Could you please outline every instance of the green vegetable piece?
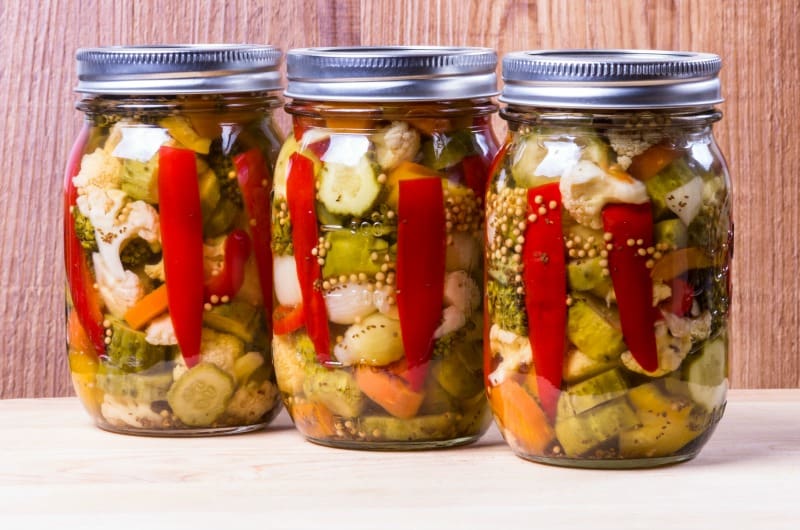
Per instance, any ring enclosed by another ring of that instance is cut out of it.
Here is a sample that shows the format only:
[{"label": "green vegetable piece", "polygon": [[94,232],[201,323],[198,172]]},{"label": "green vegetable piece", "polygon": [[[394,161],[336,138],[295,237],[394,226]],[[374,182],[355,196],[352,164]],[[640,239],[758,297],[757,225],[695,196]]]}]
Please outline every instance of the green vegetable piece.
[{"label": "green vegetable piece", "polygon": [[614,156],[611,146],[599,136],[592,134],[582,134],[575,140],[582,148],[581,159],[590,161],[603,168],[608,168],[612,163]]},{"label": "green vegetable piece", "polygon": [[264,358],[260,353],[253,351],[246,353],[235,361],[233,371],[236,381],[241,384],[248,381],[255,372],[265,364]]},{"label": "green vegetable piece", "polygon": [[488,305],[488,310],[493,322],[501,328],[522,336],[528,336],[527,314],[525,310],[524,294],[517,293],[516,285],[504,285],[494,280],[488,280],[486,288],[486,298]]},{"label": "green vegetable piece", "polygon": [[258,308],[245,302],[237,301],[213,306],[211,310],[203,312],[203,324],[208,327],[220,332],[231,334],[237,337],[247,344],[251,344],[261,324],[261,313]]},{"label": "green vegetable piece", "polygon": [[555,429],[558,440],[567,457],[578,457],[625,431],[636,427],[639,423],[638,417],[636,413],[623,396],[578,415],[561,418],[556,422]]},{"label": "green vegetable piece", "polygon": [[681,220],[677,219],[670,219],[659,222],[654,225],[654,235],[655,243],[665,244],[674,249],[685,248],[688,242],[688,233],[687,228]]},{"label": "green vegetable piece", "polygon": [[[349,230],[338,230],[329,232],[325,235],[326,241],[330,246],[326,253],[325,262],[322,269],[323,277],[328,278],[361,273],[374,274],[381,271],[381,265],[385,263],[383,256],[389,251],[389,245],[387,241],[359,231],[355,233]],[[374,253],[378,256],[377,260],[372,259]]]},{"label": "green vegetable piece", "polygon": [[359,431],[364,432],[368,440],[377,441],[386,441],[407,442],[450,439],[456,434],[456,418],[454,414],[448,413],[430,415],[423,415],[408,419],[402,419],[390,416],[368,416],[360,419],[358,423]]},{"label": "green vegetable piece", "polygon": [[359,217],[369,211],[375,203],[382,189],[382,185],[377,180],[376,164],[365,156],[360,159],[355,165],[348,165],[337,163],[325,163],[322,168],[319,179],[319,199],[328,211],[334,214]]},{"label": "green vegetable piece", "polygon": [[620,396],[624,394],[629,386],[619,370],[615,368],[607,371],[566,388],[559,397],[558,410],[558,418],[563,418],[580,414]]},{"label": "green vegetable piece", "polygon": [[288,214],[288,206],[285,198],[277,197],[273,201],[271,224],[271,247],[274,256],[282,256],[293,255],[292,225],[291,220]]},{"label": "green vegetable piece", "polygon": [[536,169],[547,154],[547,148],[542,144],[543,137],[535,133],[526,135],[523,141],[517,143],[516,150],[511,157],[512,161],[510,171],[515,183],[521,187],[531,188],[546,183],[552,179],[545,177],[536,177]]},{"label": "green vegetable piece", "polygon": [[106,354],[110,365],[125,372],[141,372],[160,362],[172,359],[174,352],[174,348],[170,346],[153,345],[147,342],[145,333],[130,328],[123,322],[111,316],[106,316],[111,324],[110,328],[111,332],[110,342],[107,347]]},{"label": "green vegetable piece", "polygon": [[464,404],[463,415],[457,426],[457,436],[472,436],[477,435],[485,431],[492,419],[491,410],[486,399],[485,392],[481,392]]},{"label": "green vegetable piece", "polygon": [[657,220],[675,216],[667,206],[667,198],[672,191],[693,179],[696,175],[689,166],[683,159],[676,159],[656,175],[645,182],[647,192],[651,199],[653,210],[653,217]]},{"label": "green vegetable piece", "polygon": [[334,414],[345,417],[355,417],[360,414],[365,404],[365,400],[353,375],[343,370],[331,369],[317,371],[312,375],[307,376],[303,385],[303,390],[308,400],[324,405]]},{"label": "green vegetable piece", "polygon": [[608,361],[599,361],[591,358],[579,350],[573,349],[567,353],[564,364],[563,373],[563,378],[566,383],[574,384],[611,369],[618,365],[618,362],[614,360]]},{"label": "green vegetable piece", "polygon": [[106,393],[118,398],[126,398],[134,400],[139,403],[149,403],[166,400],[169,389],[173,383],[173,376],[171,370],[154,369],[136,373],[127,373],[103,361],[98,367],[96,379],[98,387]]},{"label": "green vegetable piece", "polygon": [[208,218],[214,211],[219,203],[221,197],[220,192],[220,186],[216,175],[213,170],[209,169],[199,175],[198,182],[201,206],[201,211],[204,219]]},{"label": "green vegetable piece", "polygon": [[82,248],[89,252],[98,252],[98,246],[94,227],[88,217],[84,216],[76,206],[72,208],[72,213],[74,220],[75,232],[81,243]]},{"label": "green vegetable piece", "polygon": [[167,400],[175,415],[185,424],[192,427],[209,427],[224,412],[234,392],[235,386],[233,378],[227,373],[211,363],[201,362],[189,370],[177,380],[168,393]]},{"label": "green vegetable piece", "polygon": [[125,269],[132,270],[144,265],[151,265],[157,263],[161,257],[161,253],[153,250],[148,242],[140,238],[134,238],[125,244],[124,248],[120,251],[120,259]]},{"label": "green vegetable piece", "polygon": [[483,390],[483,382],[482,373],[479,371],[474,372],[468,369],[456,351],[451,351],[451,353],[437,360],[431,361],[431,374],[444,389],[452,396],[458,399],[463,399],[472,397],[479,393]]},{"label": "green vegetable piece", "polygon": [[207,217],[204,214],[203,233],[204,237],[209,238],[217,237],[230,231],[241,211],[235,204],[224,198],[220,198],[215,208],[211,211]]},{"label": "green vegetable piece", "polygon": [[[626,348],[622,334],[619,328],[618,318],[613,310],[605,308],[601,309],[600,304],[587,298],[575,300],[569,309],[568,314],[567,334],[570,341],[580,350],[592,359],[597,361],[606,362],[617,359]],[[614,318],[614,324],[610,319]]]},{"label": "green vegetable piece", "polygon": [[278,384],[281,392],[290,395],[296,395],[302,393],[305,379],[325,369],[317,362],[316,352],[310,339],[304,332],[300,331],[294,336],[274,336],[272,344],[272,352],[273,362]]},{"label": "green vegetable piece", "polygon": [[568,283],[571,289],[582,291],[590,291],[605,283],[609,283],[608,276],[603,274],[604,268],[600,263],[604,258],[599,257],[570,260],[567,265]]},{"label": "green vegetable piece", "polygon": [[470,131],[464,130],[460,130],[450,133],[434,133],[430,139],[422,144],[423,164],[437,171],[453,166],[458,163],[467,155],[475,152],[475,148],[473,144],[473,135]]},{"label": "green vegetable piece", "polygon": [[701,404],[710,412],[723,404],[727,388],[728,367],[726,354],[727,348],[726,338],[723,336],[707,342],[699,353],[692,355],[686,359],[682,366],[681,379],[686,382],[686,389],[690,398],[695,402]]},{"label": "green vegetable piece", "polygon": [[155,156],[146,162],[132,159],[123,159],[122,164],[120,188],[134,200],[142,200],[151,204],[158,204],[159,200],[158,195],[158,156]]},{"label": "green vegetable piece", "polygon": [[452,410],[454,406],[454,402],[451,396],[437,381],[435,377],[427,377],[424,388],[424,399],[419,410],[419,414],[437,414]]}]

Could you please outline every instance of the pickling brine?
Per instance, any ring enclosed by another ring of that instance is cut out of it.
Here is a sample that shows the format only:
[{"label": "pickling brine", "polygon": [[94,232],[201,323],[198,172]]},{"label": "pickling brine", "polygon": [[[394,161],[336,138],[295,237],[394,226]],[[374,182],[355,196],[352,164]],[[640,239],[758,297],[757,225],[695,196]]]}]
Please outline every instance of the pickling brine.
[{"label": "pickling brine", "polygon": [[635,65],[658,62],[668,65],[684,60],[699,71],[719,65],[712,57],[626,55],[558,54],[511,54],[505,64],[512,79],[502,114],[509,124],[510,135],[493,173],[487,199],[487,301],[488,339],[485,344],[486,384],[496,421],[509,444],[520,456],[547,463],[586,467],[642,467],[685,460],[696,455],[723,414],[728,378],[728,321],[732,235],[730,185],[727,169],[712,136],[711,125],[721,115],[709,105],[685,100],[678,109],[668,93],[660,96],[667,106],[652,102],[644,108],[622,108],[626,94],[613,101],[600,94],[588,109],[575,105],[567,89],[553,101],[517,88],[514,81],[538,79],[542,63],[564,62],[563,83],[567,88],[596,81],[581,65],[606,60]]}]

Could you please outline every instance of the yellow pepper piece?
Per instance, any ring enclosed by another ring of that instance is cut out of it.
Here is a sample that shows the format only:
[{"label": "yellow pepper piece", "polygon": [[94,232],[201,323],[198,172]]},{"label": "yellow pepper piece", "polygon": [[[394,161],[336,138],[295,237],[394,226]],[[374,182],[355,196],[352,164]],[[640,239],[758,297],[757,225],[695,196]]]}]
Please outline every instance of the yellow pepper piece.
[{"label": "yellow pepper piece", "polygon": [[189,122],[182,117],[176,116],[170,116],[159,121],[159,126],[166,128],[171,137],[180,143],[184,147],[201,154],[208,154],[210,149],[211,139],[202,137],[194,130]]},{"label": "yellow pepper piece", "polygon": [[425,166],[407,161],[402,161],[388,176],[387,185],[390,190],[390,194],[386,201],[392,208],[396,209],[398,205],[399,193],[399,182],[402,180],[409,180],[434,177],[441,178],[439,173]]}]

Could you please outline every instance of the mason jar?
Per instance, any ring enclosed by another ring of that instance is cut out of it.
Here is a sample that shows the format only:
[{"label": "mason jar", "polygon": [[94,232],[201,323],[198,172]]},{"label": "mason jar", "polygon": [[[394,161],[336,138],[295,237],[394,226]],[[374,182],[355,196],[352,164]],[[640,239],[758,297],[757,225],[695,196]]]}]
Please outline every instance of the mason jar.
[{"label": "mason jar", "polygon": [[85,115],[83,127],[69,157],[64,184],[64,236],[67,289],[67,344],[72,380],[81,400],[99,428],[122,433],[171,436],[189,436],[244,432],[265,426],[279,410],[280,401],[271,360],[272,267],[269,199],[271,172],[282,140],[273,122],[273,112],[279,105],[281,51],[269,46],[205,45],[185,46],[109,47],[77,50],[79,108]]},{"label": "mason jar", "polygon": [[520,457],[544,463],[579,467],[624,468],[653,466],[692,459],[706,442],[724,412],[728,382],[728,322],[733,231],[729,174],[711,128],[722,116],[716,105],[722,102],[719,80],[720,58],[711,54],[636,50],[522,51],[504,57],[503,115],[510,132],[491,177],[487,199],[486,291],[488,339],[485,343],[486,384],[495,420],[507,442]]},{"label": "mason jar", "polygon": [[496,54],[489,49],[391,47],[295,49],[287,54],[287,111],[292,115],[294,130],[278,155],[272,204],[275,306],[273,350],[276,374],[283,401],[300,432],[311,441],[327,445],[363,449],[411,449],[450,446],[472,442],[480,437],[491,421],[484,395],[482,365],[482,280],[483,199],[488,168],[498,146],[489,122],[496,108],[490,98],[496,94]]}]

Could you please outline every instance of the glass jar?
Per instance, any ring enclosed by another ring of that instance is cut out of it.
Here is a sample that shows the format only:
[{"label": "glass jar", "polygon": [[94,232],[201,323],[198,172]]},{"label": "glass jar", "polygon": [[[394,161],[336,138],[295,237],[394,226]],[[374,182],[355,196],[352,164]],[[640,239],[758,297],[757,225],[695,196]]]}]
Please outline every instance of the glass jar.
[{"label": "glass jar", "polygon": [[489,337],[485,351],[488,393],[495,419],[506,440],[519,456],[543,463],[579,467],[624,468],[655,466],[694,458],[713,431],[725,408],[728,379],[728,321],[733,226],[729,175],[712,133],[712,124],[720,119],[719,57],[709,54],[649,51],[524,51],[504,57],[503,117],[511,130],[490,182],[487,200],[487,320]]},{"label": "glass jar", "polygon": [[244,432],[264,427],[279,410],[280,402],[271,361],[272,268],[269,199],[271,172],[281,141],[272,117],[279,100],[281,51],[269,46],[213,45],[205,46],[117,47],[78,50],[77,54],[80,100],[76,106],[85,114],[84,125],[70,155],[64,185],[68,347],[71,374],[77,393],[99,428],[122,433],[173,436],[188,436]]},{"label": "glass jar", "polygon": [[466,444],[479,438],[490,422],[482,381],[482,203],[489,164],[498,146],[489,124],[496,107],[489,98],[496,93],[496,53],[483,48],[339,48],[291,50],[287,56],[288,97],[294,98],[285,107],[293,117],[294,133],[283,145],[276,168],[273,198],[273,245],[276,300],[273,347],[276,373],[283,400],[299,431],[311,441],[332,446],[366,449],[418,449]]}]

